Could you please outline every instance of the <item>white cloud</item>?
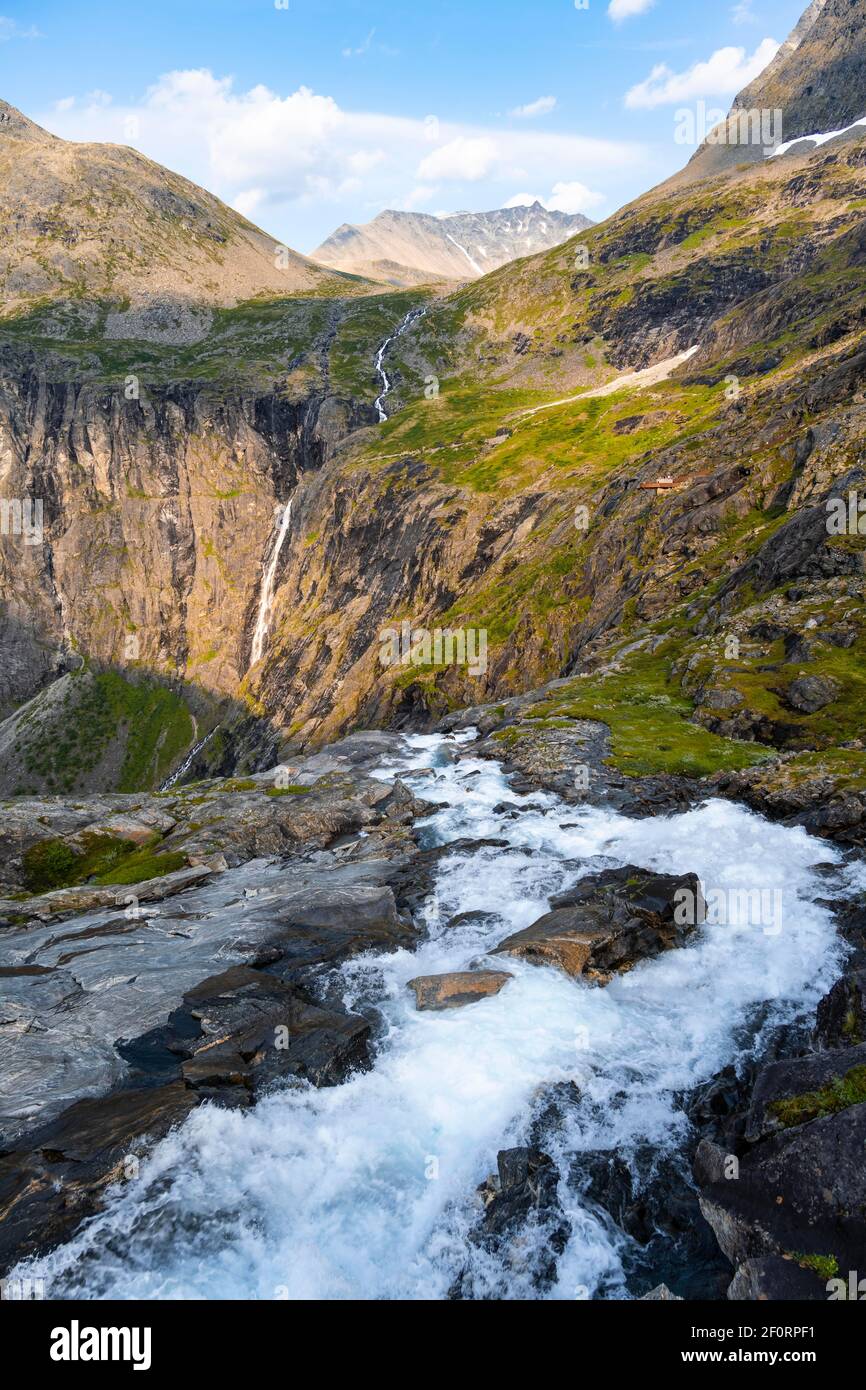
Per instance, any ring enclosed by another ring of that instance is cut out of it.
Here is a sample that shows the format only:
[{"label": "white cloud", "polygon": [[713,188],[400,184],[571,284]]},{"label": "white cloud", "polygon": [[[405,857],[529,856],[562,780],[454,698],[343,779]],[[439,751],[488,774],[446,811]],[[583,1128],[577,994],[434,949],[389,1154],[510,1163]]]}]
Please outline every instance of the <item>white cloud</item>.
[{"label": "white cloud", "polygon": [[633,109],[651,109],[661,105],[710,97],[733,96],[762,72],[779,50],[780,45],[771,38],[765,38],[750,56],[743,47],[725,47],[714,52],[708,60],[697,63],[682,73],[675,73],[665,64],[656,65],[647,79],[628,90],[625,99],[626,107]]},{"label": "white cloud", "polygon": [[349,58],[363,56],[372,50],[387,56],[398,56],[400,51],[380,42],[373,43],[377,30],[373,27],[359,46],[355,48],[348,46],[341,50],[343,58]]},{"label": "white cloud", "polygon": [[497,149],[493,140],[486,137],[472,138],[461,135],[427,155],[418,165],[417,176],[423,180],[449,180],[474,182],[486,177],[490,172],[496,159]]},{"label": "white cloud", "polygon": [[150,157],[209,189],[291,245],[299,244],[299,227],[324,223],[323,204],[332,206],[334,220],[358,221],[366,207],[404,207],[423,204],[437,192],[437,204],[465,205],[462,190],[485,180],[484,200],[494,207],[513,189],[533,184],[549,189],[577,181],[591,185],[600,170],[606,178],[642,168],[648,153],[641,143],[553,133],[529,126],[490,127],[343,110],[334,99],[303,86],[284,96],[263,85],[238,90],[231,78],[196,69],[164,73],[137,105],[103,104],[100,94],[61,103],[34,117],[55,134],[73,140],[131,143]]},{"label": "white cloud", "polygon": [[75,98],[72,96],[63,98],[55,102],[55,110],[62,112],[71,109],[75,103]]},{"label": "white cloud", "polygon": [[266,191],[260,188],[254,188],[242,192],[235,197],[232,204],[235,209],[244,216],[252,220],[256,209],[267,199]]},{"label": "white cloud", "polygon": [[572,214],[581,213],[585,214],[603,204],[605,200],[604,195],[589,188],[578,180],[569,182],[558,182],[554,184],[551,197],[546,200],[545,205],[549,210]]},{"label": "white cloud", "polygon": [[535,101],[512,109],[510,113],[513,117],[530,119],[551,112],[558,102],[554,96],[542,96]]},{"label": "white cloud", "polygon": [[546,196],[528,193],[518,193],[504,203],[504,207],[530,206],[537,202],[550,211],[558,211],[569,214],[581,213],[587,215],[605,202],[605,195],[589,188],[578,180],[568,182],[558,182],[553,185],[552,192]]},{"label": "white cloud", "polygon": [[23,27],[14,19],[4,16],[0,16],[0,42],[16,39],[36,39],[44,37],[35,25]]},{"label": "white cloud", "polygon": [[438,191],[438,187],[426,185],[419,185],[410,190],[399,202],[399,210],[410,211],[431,201]]},{"label": "white cloud", "polygon": [[752,0],[738,0],[731,12],[731,16],[734,24],[738,26],[749,24],[754,24],[759,22],[752,8]]},{"label": "white cloud", "polygon": [[614,22],[619,23],[629,18],[647,12],[654,4],[656,0],[610,0],[608,11],[609,16]]}]

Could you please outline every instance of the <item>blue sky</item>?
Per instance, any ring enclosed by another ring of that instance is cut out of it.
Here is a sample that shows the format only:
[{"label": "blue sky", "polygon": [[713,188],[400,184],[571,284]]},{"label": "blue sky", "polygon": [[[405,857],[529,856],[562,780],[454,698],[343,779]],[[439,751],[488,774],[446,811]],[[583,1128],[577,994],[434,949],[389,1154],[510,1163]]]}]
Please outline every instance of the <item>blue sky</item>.
[{"label": "blue sky", "polygon": [[362,0],[256,0],[110,0],[0,0],[0,95],[59,136],[127,143],[210,189],[290,246],[309,253],[339,223],[367,221],[385,206],[429,212],[492,208],[537,195],[550,206],[602,218],[684,164],[692,150],[675,139],[678,111],[693,110],[700,134],[700,101],[708,112],[726,110],[734,93],[767,62],[805,8],[806,0],[593,0],[583,9],[572,0],[417,0],[391,7]]}]

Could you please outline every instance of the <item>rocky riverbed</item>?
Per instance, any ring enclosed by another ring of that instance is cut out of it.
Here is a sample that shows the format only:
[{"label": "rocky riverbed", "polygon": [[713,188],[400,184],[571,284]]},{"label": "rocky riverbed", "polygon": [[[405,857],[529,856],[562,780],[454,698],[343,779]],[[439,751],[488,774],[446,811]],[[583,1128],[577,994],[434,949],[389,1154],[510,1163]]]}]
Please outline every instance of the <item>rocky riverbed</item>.
[{"label": "rocky riverbed", "polygon": [[[473,710],[436,735],[359,734],[268,774],[182,786],[162,795],[18,803],[4,830],[1,946],[3,1068],[0,1249],[4,1268],[46,1279],[50,1296],[425,1297],[782,1297],[827,1297],[826,1283],[862,1249],[863,999],[864,928],[860,861],[794,826],[774,825],[681,779],[626,779],[608,769],[603,726],[542,730],[505,750],[493,734],[520,709]],[[66,862],[64,846],[80,869],[112,863],[101,879],[30,893],[35,871]]]}]

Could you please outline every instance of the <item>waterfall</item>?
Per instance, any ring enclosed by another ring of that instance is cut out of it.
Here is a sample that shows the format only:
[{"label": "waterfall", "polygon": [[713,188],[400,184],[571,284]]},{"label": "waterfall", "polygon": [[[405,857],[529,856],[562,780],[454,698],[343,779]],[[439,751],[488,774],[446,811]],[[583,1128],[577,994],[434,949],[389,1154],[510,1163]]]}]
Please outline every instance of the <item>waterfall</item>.
[{"label": "waterfall", "polygon": [[390,345],[399,337],[416,321],[426,313],[426,307],[411,309],[404,318],[394,333],[385,340],[378,350],[375,361],[375,369],[382,382],[383,389],[374,402],[380,424],[389,418],[384,408],[384,398],[391,392],[392,384],[383,366],[385,353]]},{"label": "waterfall", "polygon": [[257,619],[251,648],[250,667],[255,666],[262,658],[272,615],[275,580],[277,568],[283,544],[286,538],[290,524],[292,503],[291,498],[283,510],[273,547],[270,560],[263,575]]},{"label": "waterfall", "polygon": [[216,725],[209,733],[196,743],[179,768],[162,783],[159,790],[163,792],[169,790],[178,784],[192,765],[197,755],[209,742],[213,737],[220,725]]}]

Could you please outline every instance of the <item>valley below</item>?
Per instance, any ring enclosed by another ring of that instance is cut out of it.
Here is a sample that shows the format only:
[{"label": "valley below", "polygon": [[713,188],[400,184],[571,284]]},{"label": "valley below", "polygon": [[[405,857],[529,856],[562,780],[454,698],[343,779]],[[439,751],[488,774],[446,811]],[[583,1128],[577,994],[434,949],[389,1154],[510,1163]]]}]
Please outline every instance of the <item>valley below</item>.
[{"label": "valley below", "polygon": [[128,147],[61,140],[0,101],[0,1226],[0,1296],[68,1300],[814,1302],[859,1299],[866,1240],[866,732],[866,151],[863,0],[814,0],[791,37],[730,110],[784,104],[788,138],[773,151],[704,145],[677,175],[598,222],[532,204],[438,217],[391,210],[333,233],[313,259],[290,250],[215,197]]}]

